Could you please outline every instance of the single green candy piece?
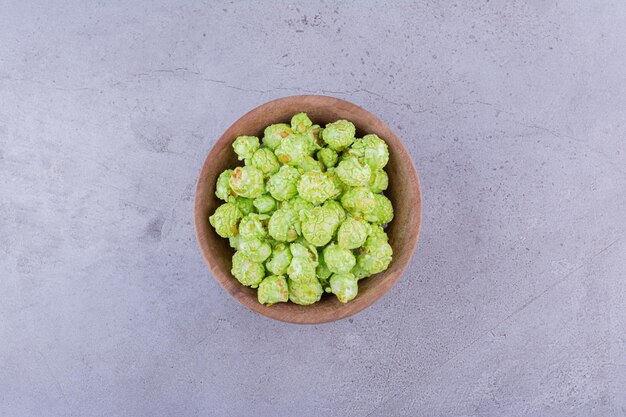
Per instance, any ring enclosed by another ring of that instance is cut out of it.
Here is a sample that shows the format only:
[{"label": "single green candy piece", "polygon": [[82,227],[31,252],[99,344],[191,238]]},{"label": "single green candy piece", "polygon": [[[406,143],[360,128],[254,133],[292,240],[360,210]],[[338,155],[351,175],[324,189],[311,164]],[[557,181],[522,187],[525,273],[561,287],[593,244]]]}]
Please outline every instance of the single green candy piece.
[{"label": "single green candy piece", "polygon": [[231,272],[240,283],[246,286],[250,286],[254,288],[261,282],[265,274],[264,266],[260,263],[254,262],[247,257],[244,253],[237,251],[232,258],[232,265]]},{"label": "single green candy piece", "polygon": [[263,139],[262,139],[264,146],[273,151],[276,149],[283,139],[294,133],[288,124],[282,123],[271,125],[265,128],[264,133]]},{"label": "single green candy piece", "polygon": [[331,240],[334,234],[338,224],[337,217],[337,213],[330,208],[322,206],[318,206],[308,210],[304,210],[300,212],[301,227],[302,235],[310,244],[320,247],[328,244]]},{"label": "single green candy piece", "polygon": [[289,292],[289,300],[295,304],[304,305],[309,305],[319,301],[323,293],[323,290],[321,285],[317,279],[299,282],[290,279],[288,280]]},{"label": "single green candy piece", "polygon": [[280,163],[294,166],[299,164],[303,157],[309,154],[309,147],[310,145],[307,139],[303,135],[292,134],[283,139],[274,151]]},{"label": "single green candy piece", "polygon": [[271,216],[268,225],[268,231],[270,236],[278,241],[285,242],[292,242],[297,239],[297,238],[300,233],[300,223],[298,214],[295,210],[282,208],[275,211]]},{"label": "single green candy piece", "polygon": [[209,221],[216,231],[218,235],[225,238],[229,238],[238,234],[238,222],[243,216],[236,204],[232,203],[226,203],[219,206],[216,210],[213,215],[209,217]]},{"label": "single green candy piece", "polygon": [[363,246],[359,249],[359,253],[357,257],[357,265],[369,274],[375,274],[384,271],[388,266],[392,259],[393,251],[389,243],[380,239],[373,239],[370,237]]},{"label": "single green candy piece", "polygon": [[318,260],[318,256],[316,248],[307,242],[306,241],[298,240],[298,241],[290,244],[290,251],[293,257],[307,258],[312,261],[317,265]]},{"label": "single green candy piece", "polygon": [[370,276],[371,274],[363,269],[358,263],[355,266],[351,271],[351,272],[355,277],[358,280],[365,278]]},{"label": "single green candy piece", "polygon": [[320,281],[322,284],[329,279],[332,274],[332,273],[328,268],[324,259],[323,254],[323,250],[322,253],[318,253],[318,264],[316,270],[316,276]]},{"label": "single green candy piece", "polygon": [[336,295],[340,302],[345,303],[350,301],[355,298],[358,293],[358,280],[353,274],[349,273],[343,273],[341,274],[335,274],[331,277],[329,282],[330,284],[331,292]]},{"label": "single green candy piece", "polygon": [[310,154],[312,154],[323,147],[325,144],[322,138],[322,134],[323,130],[319,125],[313,125],[307,129],[305,135],[308,139],[309,146],[309,150]]},{"label": "single green candy piece", "polygon": [[240,210],[244,216],[253,212],[254,212],[253,200],[252,199],[239,196],[238,195],[235,199],[235,203]]},{"label": "single green candy piece", "polygon": [[338,198],[350,188],[341,181],[336,171],[336,167],[332,167],[327,169],[326,173],[333,183],[335,190],[333,194],[332,198]]},{"label": "single green candy piece", "polygon": [[267,306],[280,302],[288,302],[289,290],[287,282],[284,276],[279,276],[273,275],[265,278],[259,285],[257,295],[259,303],[269,305]]},{"label": "single green candy piece", "polygon": [[274,153],[270,150],[266,148],[262,148],[255,151],[250,160],[250,165],[260,170],[266,178],[278,172],[280,165]]},{"label": "single green candy piece", "polygon": [[229,246],[234,249],[237,250],[239,250],[239,246],[240,238],[239,236],[233,236],[228,238],[229,240]]},{"label": "single green candy piece", "polygon": [[377,224],[386,224],[392,221],[394,215],[391,201],[386,197],[380,194],[375,194],[374,197],[375,202],[371,210],[365,215],[365,219],[370,222]]},{"label": "single green candy piece", "polygon": [[356,249],[364,244],[368,236],[368,227],[367,222],[349,217],[339,227],[337,235],[337,242],[340,247],[346,249]]},{"label": "single green candy piece", "polygon": [[251,261],[260,263],[265,261],[270,256],[272,252],[272,248],[270,244],[264,240],[257,238],[253,238],[245,239],[241,238],[239,242],[239,251],[245,254]]},{"label": "single green candy piece", "polygon": [[312,156],[306,155],[300,162],[297,167],[301,173],[312,171],[317,171],[321,172],[323,169],[323,164],[319,161],[315,160]]},{"label": "single green candy piece", "polygon": [[373,170],[378,170],[384,168],[388,162],[389,158],[389,154],[388,147],[384,140],[383,140],[374,134],[369,134],[360,139],[355,140],[351,147],[350,154],[355,155],[362,159]]},{"label": "single green candy piece", "polygon": [[368,224],[368,238],[370,241],[374,240],[378,240],[386,242],[388,242],[388,237],[384,229],[380,225],[374,224]]},{"label": "single green candy piece", "polygon": [[360,218],[364,213],[368,213],[372,208],[375,203],[375,195],[369,188],[363,187],[355,187],[345,192],[341,198],[341,203],[345,210],[346,210],[354,216]]},{"label": "single green candy piece", "polygon": [[233,170],[229,183],[233,191],[238,195],[243,197],[252,198],[258,197],[265,192],[263,173],[259,170],[251,166],[245,166],[243,167],[238,167]]},{"label": "single green candy piece", "polygon": [[276,200],[269,194],[263,194],[253,200],[253,204],[256,209],[259,213],[266,214],[272,213],[276,208]]},{"label": "single green candy piece", "polygon": [[272,197],[280,201],[288,200],[297,195],[297,186],[300,176],[299,172],[296,168],[289,166],[282,166],[277,173],[270,177],[267,184],[267,188]]},{"label": "single green candy piece", "polygon": [[323,207],[324,207],[330,210],[334,213],[335,220],[335,231],[339,227],[340,223],[344,221],[347,216],[345,211],[339,202],[333,200],[329,200],[324,203]]},{"label": "single green candy piece", "polygon": [[372,172],[368,186],[372,192],[377,193],[384,191],[388,188],[388,177],[387,173],[383,170],[377,170]]},{"label": "single green candy piece", "polygon": [[243,239],[259,238],[259,239],[267,237],[267,223],[270,217],[271,216],[251,213],[242,218],[239,224],[239,236]]},{"label": "single green candy piece", "polygon": [[355,266],[356,260],[352,252],[348,249],[344,249],[333,243],[324,248],[323,255],[325,262],[329,270],[334,273],[347,273]]},{"label": "single green candy piece", "polygon": [[224,201],[231,201],[234,197],[234,193],[230,186],[230,178],[233,171],[229,169],[222,172],[218,177],[216,184],[216,188],[215,195],[220,199]]},{"label": "single green candy piece", "polygon": [[287,273],[290,279],[296,282],[303,282],[305,281],[316,280],[316,271],[317,263],[313,261],[307,257],[298,257],[294,256],[288,268]]},{"label": "single green candy piece", "polygon": [[233,142],[232,146],[240,161],[241,160],[251,158],[256,150],[259,149],[260,145],[258,137],[254,136],[240,136]]},{"label": "single green candy piece", "polygon": [[305,133],[310,126],[312,126],[312,122],[306,113],[298,113],[292,117],[291,122],[291,128],[294,132],[301,133]]},{"label": "single green candy piece", "polygon": [[314,206],[312,203],[305,200],[301,196],[296,196],[291,199],[282,203],[281,208],[295,210],[299,214],[303,210],[308,210],[313,208]]},{"label": "single green candy piece", "polygon": [[304,139],[307,145],[306,151],[310,155],[314,155],[317,151],[321,149],[324,143],[320,136],[322,129],[318,125],[314,125],[309,128],[306,132],[301,135]]},{"label": "single green candy piece", "polygon": [[333,182],[324,172],[314,171],[310,171],[303,174],[297,186],[298,194],[304,199],[314,204],[320,204],[333,196],[336,190]]},{"label": "single green candy piece", "polygon": [[337,163],[338,159],[338,153],[334,150],[328,147],[323,147],[325,148],[320,149],[317,153],[318,160],[322,162],[326,168],[334,167]]},{"label": "single green candy piece", "polygon": [[336,171],[342,182],[350,186],[356,187],[357,186],[366,186],[369,184],[371,173],[371,168],[366,164],[361,162],[356,158],[349,158],[341,160],[337,166]]},{"label": "single green candy piece", "polygon": [[272,273],[276,275],[283,275],[287,273],[287,270],[292,260],[292,256],[289,248],[290,247],[283,243],[279,243],[274,246],[272,252],[271,257],[266,264],[266,268]]},{"label": "single green candy piece", "polygon": [[354,137],[356,130],[354,124],[346,120],[339,120],[335,122],[327,124],[322,133],[323,140],[329,145],[329,147],[337,151],[342,150],[350,145],[354,141],[355,137]]}]

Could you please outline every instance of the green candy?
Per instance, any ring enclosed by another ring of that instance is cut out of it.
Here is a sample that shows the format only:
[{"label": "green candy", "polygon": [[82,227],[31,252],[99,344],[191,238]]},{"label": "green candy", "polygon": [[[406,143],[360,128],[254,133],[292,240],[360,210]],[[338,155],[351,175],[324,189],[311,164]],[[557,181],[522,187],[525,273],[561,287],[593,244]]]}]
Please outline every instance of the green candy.
[{"label": "green candy", "polygon": [[316,280],[316,270],[317,264],[308,258],[304,257],[296,257],[294,256],[288,268],[287,273],[290,279],[296,282],[301,282],[305,281]]},{"label": "green candy", "polygon": [[254,212],[254,208],[253,201],[252,199],[239,196],[238,195],[235,199],[235,203],[242,213],[245,216],[253,212]]},{"label": "green candy", "polygon": [[265,194],[258,197],[253,200],[253,205],[259,213],[269,214],[276,210],[276,200],[269,194]]},{"label": "green candy", "polygon": [[371,275],[384,271],[388,266],[392,259],[393,251],[389,243],[381,239],[373,239],[369,237],[364,245],[359,249],[359,253],[357,257],[357,265],[362,269]]},{"label": "green candy", "polygon": [[333,196],[336,190],[333,181],[324,172],[316,171],[311,171],[303,173],[297,186],[298,194],[305,200],[317,205],[322,203]]},{"label": "green candy", "polygon": [[375,134],[369,134],[360,139],[355,140],[350,149],[350,154],[362,159],[372,170],[378,170],[384,168],[388,162],[389,158],[389,153],[387,144]]},{"label": "green candy", "polygon": [[296,168],[289,166],[282,166],[277,173],[270,177],[267,183],[267,188],[272,197],[280,201],[289,200],[297,194],[297,185],[300,178],[300,174]]},{"label": "green candy", "polygon": [[351,273],[343,273],[341,274],[333,274],[329,281],[331,292],[336,295],[340,302],[345,303],[349,302],[357,296],[358,292],[358,281],[356,277]]},{"label": "green candy", "polygon": [[345,192],[341,198],[341,203],[345,210],[346,210],[354,216],[360,218],[364,213],[368,213],[371,210],[375,203],[375,194],[365,187],[355,187]]},{"label": "green candy", "polygon": [[329,270],[334,273],[347,273],[355,266],[356,260],[351,250],[344,249],[333,243],[325,247],[323,251],[323,256],[326,264]]},{"label": "green candy", "polygon": [[267,306],[280,302],[287,302],[289,298],[289,290],[287,281],[284,276],[271,275],[267,277],[259,284],[258,289],[257,296],[259,303],[269,305]]},{"label": "green candy", "polygon": [[335,122],[327,124],[322,133],[322,138],[328,145],[328,146],[336,151],[340,151],[346,148],[354,141],[355,137],[354,137],[356,130],[354,124],[346,120],[339,120]]},{"label": "green candy", "polygon": [[381,193],[389,187],[389,178],[384,169],[390,159],[388,145],[373,133],[356,140],[354,124],[344,119],[327,124],[324,129],[313,123],[306,113],[296,113],[289,123],[278,123],[265,127],[262,144],[256,136],[238,136],[232,144],[233,149],[244,165],[223,171],[218,177],[215,186],[215,196],[223,202],[208,219],[218,235],[229,239],[228,243],[234,250],[231,273],[242,284],[256,289],[259,303],[269,305],[289,301],[302,305],[309,305],[319,301],[324,291],[334,293],[342,304],[354,299],[358,293],[358,280],[385,270],[392,260],[393,252],[383,226],[392,221],[394,216],[392,202]]},{"label": "green candy", "polygon": [[229,246],[234,249],[237,250],[239,250],[239,244],[240,240],[239,236],[232,236],[228,238],[229,240]]},{"label": "green candy", "polygon": [[232,201],[235,195],[230,186],[230,178],[233,171],[229,169],[222,172],[219,176],[216,183],[216,188],[215,195],[220,199],[227,202]]},{"label": "green candy", "polygon": [[244,239],[242,238],[239,242],[239,251],[247,256],[251,261],[261,263],[265,261],[272,253],[272,248],[270,244],[264,240],[257,238]]},{"label": "green candy", "polygon": [[328,200],[322,205],[326,208],[330,210],[334,213],[336,225],[337,227],[346,217],[346,212],[339,202],[338,202],[334,200]]},{"label": "green candy", "polygon": [[342,182],[337,173],[335,167],[327,169],[326,173],[333,183],[335,190],[332,198],[338,198],[350,188]]},{"label": "green candy", "polygon": [[264,129],[264,135],[262,140],[265,147],[273,151],[278,147],[282,140],[293,133],[293,132],[289,125],[282,123],[270,125]]},{"label": "green candy", "polygon": [[250,239],[257,238],[261,239],[267,237],[267,223],[270,217],[271,216],[251,213],[241,219],[239,226],[239,235],[241,239]]},{"label": "green candy", "polygon": [[336,171],[341,181],[349,186],[355,187],[360,186],[366,186],[369,184],[371,173],[371,168],[366,164],[362,163],[356,158],[352,158],[343,159],[337,166]]},{"label": "green candy", "polygon": [[303,210],[300,212],[301,228],[302,236],[311,244],[318,247],[323,246],[329,243],[333,236],[337,227],[337,214],[330,208],[322,206],[318,206],[308,210]]},{"label": "green candy", "polygon": [[305,156],[309,154],[309,150],[310,144],[306,137],[301,135],[293,134],[283,139],[274,151],[280,163],[294,166],[298,165]]},{"label": "green candy", "polygon": [[315,160],[312,156],[306,155],[300,162],[297,167],[300,173],[303,173],[311,171],[319,171],[319,172],[323,171],[323,164],[319,161]]},{"label": "green candy", "polygon": [[292,255],[292,259],[287,271],[287,273],[290,279],[296,282],[301,282],[316,279],[316,268],[318,264],[318,259],[317,250],[313,247],[312,247],[298,243],[292,243],[290,246],[290,251]]},{"label": "green candy", "polygon": [[254,153],[250,159],[250,165],[260,170],[266,178],[278,172],[280,165],[274,153],[270,150],[266,148],[261,148],[254,152]]},{"label": "green candy", "polygon": [[319,301],[323,293],[322,287],[319,281],[316,279],[298,282],[291,279],[288,280],[289,292],[289,300],[294,303],[301,305],[309,305]]},{"label": "green candy", "polygon": [[337,233],[337,240],[339,247],[346,249],[354,249],[358,248],[364,244],[368,236],[368,227],[367,222],[349,217],[345,220],[343,222],[340,226]]},{"label": "green candy", "polygon": [[264,278],[265,272],[263,264],[251,261],[244,253],[238,251],[233,255],[231,272],[240,283],[246,286],[250,286],[256,288],[263,278]]},{"label": "green candy", "polygon": [[266,268],[272,273],[276,275],[283,275],[287,273],[287,270],[292,260],[292,256],[289,248],[290,247],[283,243],[279,243],[274,246],[270,259],[266,263]]},{"label": "green candy", "polygon": [[373,171],[370,176],[370,180],[369,181],[368,186],[372,192],[377,193],[384,191],[388,188],[388,175],[384,170],[380,169],[379,170]]},{"label": "green candy", "polygon": [[296,196],[289,200],[282,203],[281,208],[295,210],[299,214],[303,210],[308,210],[313,208],[314,206],[312,203],[305,200],[301,196]]},{"label": "green candy", "polygon": [[214,214],[209,217],[209,221],[219,235],[225,238],[229,238],[237,235],[238,231],[238,222],[243,216],[236,204],[232,203],[226,203],[219,206],[214,213]]},{"label": "green candy", "polygon": [[233,142],[232,146],[235,152],[238,156],[238,159],[241,160],[247,159],[252,157],[256,150],[259,149],[260,145],[258,137],[254,136],[240,136]]},{"label": "green candy", "polygon": [[317,152],[317,156],[319,161],[321,161],[326,168],[330,168],[335,166],[338,161],[338,153],[334,150],[328,147],[324,147]]},{"label": "green candy", "polygon": [[355,277],[358,280],[368,277],[372,274],[366,271],[357,263],[353,269],[352,268],[351,272]]},{"label": "green candy", "polygon": [[318,264],[316,270],[316,276],[323,284],[323,282],[328,280],[332,274],[332,273],[328,268],[324,260],[323,253],[319,253],[318,256]]},{"label": "green candy", "polygon": [[323,130],[319,125],[313,125],[306,130],[305,136],[308,140],[309,148],[308,148],[311,155],[320,149],[321,149],[324,144],[324,142],[322,138],[322,134]]},{"label": "green candy", "polygon": [[388,236],[385,231],[384,228],[379,225],[373,224],[369,224],[368,227],[368,239],[373,240],[380,240],[386,242],[388,242]]},{"label": "green candy", "polygon": [[234,193],[240,196],[250,198],[254,198],[259,196],[265,192],[264,180],[262,171],[250,166],[236,167],[232,173],[230,179],[229,184]]},{"label": "green candy", "polygon": [[318,261],[318,254],[316,248],[307,242],[305,241],[293,242],[295,243],[290,244],[290,251],[294,258],[306,258],[313,262],[317,265]]},{"label": "green candy", "polygon": [[392,221],[394,215],[391,201],[386,197],[380,194],[375,194],[374,197],[375,202],[372,208],[369,212],[365,214],[365,219],[370,222],[376,224],[386,224]]},{"label": "green candy", "polygon": [[309,118],[306,113],[298,113],[292,117],[291,122],[291,128],[294,132],[301,133],[305,133],[308,129],[308,128],[312,126],[312,122]]},{"label": "green candy", "polygon": [[271,216],[268,225],[268,231],[270,236],[278,241],[285,242],[291,242],[297,239],[300,233],[300,223],[298,214],[295,210],[282,208],[275,211]]}]

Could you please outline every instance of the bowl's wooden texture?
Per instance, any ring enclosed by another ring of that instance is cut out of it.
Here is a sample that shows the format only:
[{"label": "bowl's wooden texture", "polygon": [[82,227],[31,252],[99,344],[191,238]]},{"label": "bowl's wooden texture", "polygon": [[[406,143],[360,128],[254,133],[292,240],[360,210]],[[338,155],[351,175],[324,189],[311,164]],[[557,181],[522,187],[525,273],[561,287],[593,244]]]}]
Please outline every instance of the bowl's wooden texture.
[{"label": "bowl's wooden texture", "polygon": [[[219,139],[207,157],[198,179],[195,197],[195,223],[197,239],[202,253],[215,278],[225,290],[242,304],[251,310],[271,318],[291,323],[308,324],[328,322],[352,316],[375,302],[397,282],[410,261],[418,239],[421,220],[421,195],[418,177],[409,154],[398,138],[384,122],[360,107],[344,100],[323,96],[293,96],[275,100],[262,105],[247,113],[233,124]],[[306,112],[315,124],[323,125],[343,118],[354,123],[357,128],[357,138],[372,132],[385,140],[389,147],[390,159],[386,169],[389,176],[389,187],[385,194],[392,202],[395,215],[387,230],[393,251],[393,259],[387,270],[360,281],[358,297],[346,304],[341,304],[333,294],[324,294],[319,302],[309,306],[302,306],[291,303],[278,303],[270,307],[257,303],[257,290],[241,285],[230,273],[233,251],[226,240],[217,235],[207,220],[221,202],[214,194],[216,178],[223,171],[241,164],[238,160],[230,144],[240,135],[255,135],[261,138],[265,127],[271,124],[282,122],[289,123],[291,116],[299,112]]]}]

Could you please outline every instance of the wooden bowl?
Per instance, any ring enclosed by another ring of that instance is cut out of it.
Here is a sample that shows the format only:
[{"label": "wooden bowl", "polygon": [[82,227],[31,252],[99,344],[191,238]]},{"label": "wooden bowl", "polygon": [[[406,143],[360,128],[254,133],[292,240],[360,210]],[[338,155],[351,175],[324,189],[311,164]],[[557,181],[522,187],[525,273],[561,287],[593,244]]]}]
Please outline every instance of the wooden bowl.
[{"label": "wooden bowl", "polygon": [[[385,123],[364,109],[346,101],[330,97],[309,95],[287,97],[271,101],[252,110],[235,122],[219,139],[207,157],[197,183],[195,198],[195,228],[200,249],[214,277],[225,290],[242,304],[251,310],[271,318],[291,323],[308,324],[328,322],[352,316],[375,302],[398,281],[411,258],[417,243],[421,220],[421,195],[418,177],[409,154],[399,139]],[[222,171],[240,165],[231,146],[236,137],[243,135],[255,135],[261,138],[265,127],[271,124],[282,122],[289,123],[291,116],[299,112],[306,112],[314,123],[321,125],[344,118],[354,123],[357,129],[357,136],[373,133],[384,139],[389,147],[390,159],[386,168],[389,178],[389,187],[385,194],[392,202],[395,216],[387,230],[393,251],[393,259],[386,271],[359,281],[358,297],[346,304],[341,304],[333,294],[324,294],[319,302],[309,306],[301,306],[289,302],[275,304],[269,307],[257,302],[257,290],[241,285],[231,274],[231,259],[234,252],[229,246],[228,240],[220,237],[209,224],[208,218],[222,202],[214,195],[216,179]]]}]

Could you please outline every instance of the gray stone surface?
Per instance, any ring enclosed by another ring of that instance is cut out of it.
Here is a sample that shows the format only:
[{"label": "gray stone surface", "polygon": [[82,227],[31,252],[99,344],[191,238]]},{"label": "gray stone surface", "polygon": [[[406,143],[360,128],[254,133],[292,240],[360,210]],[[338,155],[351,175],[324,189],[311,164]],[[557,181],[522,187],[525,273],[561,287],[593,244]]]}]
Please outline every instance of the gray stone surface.
[{"label": "gray stone surface", "polygon": [[[439,1],[374,3],[158,1],[152,2],[35,2],[6,0],[0,11],[0,416],[624,416],[626,412],[626,8],[624,1]],[[293,326],[250,314],[213,281],[196,247],[192,223],[193,186],[203,160],[220,133],[244,112],[273,98],[302,93],[328,94],[358,103],[386,120],[404,139],[422,179],[425,207],[421,240],[406,276],[383,300],[352,319],[321,326]]]}]

